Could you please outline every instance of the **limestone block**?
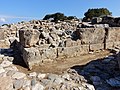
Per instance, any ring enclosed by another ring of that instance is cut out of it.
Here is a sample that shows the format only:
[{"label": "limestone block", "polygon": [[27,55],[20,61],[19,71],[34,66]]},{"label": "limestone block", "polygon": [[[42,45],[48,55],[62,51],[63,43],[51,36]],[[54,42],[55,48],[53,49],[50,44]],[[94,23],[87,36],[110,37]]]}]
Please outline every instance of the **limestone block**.
[{"label": "limestone block", "polygon": [[23,57],[24,61],[29,68],[31,69],[32,67],[33,66],[42,62],[41,57],[41,56],[38,49],[32,47],[30,48],[24,48],[23,51]]},{"label": "limestone block", "polygon": [[98,44],[90,44],[90,50],[94,51],[101,50],[99,49],[103,50],[104,48],[104,44],[102,43]]},{"label": "limestone block", "polygon": [[57,49],[58,51],[57,52],[58,58],[62,58],[60,57],[65,58],[74,57],[79,56],[83,54],[87,54],[89,51],[89,45],[82,45],[80,46],[66,47],[63,48],[61,47]]},{"label": "limestone block", "polygon": [[0,29],[0,40],[4,40],[5,39],[4,30],[5,29]]},{"label": "limestone block", "polygon": [[77,29],[76,34],[79,39],[80,39],[82,44],[88,44],[91,43],[89,44],[103,43],[104,42],[105,32],[104,28],[79,28],[81,29]]},{"label": "limestone block", "polygon": [[45,59],[52,60],[56,58],[57,56],[57,49],[55,48],[48,48],[50,49],[46,48],[39,48],[39,51],[41,56],[41,60],[44,62]]},{"label": "limestone block", "polygon": [[73,45],[73,41],[71,39],[67,39],[65,42],[65,46],[68,47],[74,46]]},{"label": "limestone block", "polygon": [[64,48],[61,47],[57,49],[58,51],[57,50],[58,54],[57,53],[59,59],[60,58],[65,58],[72,57],[76,56],[76,52],[75,54],[76,50],[75,49],[77,48],[71,47],[62,47]]},{"label": "limestone block", "polygon": [[10,48],[10,44],[8,40],[0,40],[0,48]]},{"label": "limestone block", "polygon": [[113,42],[106,42],[105,45],[105,49],[112,49],[114,46]]},{"label": "limestone block", "polygon": [[112,44],[114,44],[114,48],[120,47],[120,41],[117,41]]},{"label": "limestone block", "polygon": [[0,48],[3,48],[5,45],[5,40],[0,40]]},{"label": "limestone block", "polygon": [[76,46],[81,45],[81,41],[79,40],[75,41],[71,39],[67,39],[65,42],[65,46],[68,47]]},{"label": "limestone block", "polygon": [[81,45],[81,49],[80,54],[79,56],[84,54],[88,54],[89,50],[89,45]]},{"label": "limestone block", "polygon": [[48,48],[38,48],[32,47],[30,48],[24,48],[23,53],[23,58],[27,66],[31,69],[32,69],[32,66],[38,65],[42,63],[43,62],[50,61],[54,60],[57,56],[57,53],[56,48],[46,49]]},{"label": "limestone block", "polygon": [[39,37],[40,33],[38,30],[32,29],[34,30],[20,30],[19,33],[19,38],[20,36],[19,40],[20,38],[20,43],[25,47],[30,47],[34,45],[39,41]]},{"label": "limestone block", "polygon": [[118,27],[111,27],[109,28],[108,29],[108,36],[106,40],[106,42],[113,42],[120,41],[120,28]]}]

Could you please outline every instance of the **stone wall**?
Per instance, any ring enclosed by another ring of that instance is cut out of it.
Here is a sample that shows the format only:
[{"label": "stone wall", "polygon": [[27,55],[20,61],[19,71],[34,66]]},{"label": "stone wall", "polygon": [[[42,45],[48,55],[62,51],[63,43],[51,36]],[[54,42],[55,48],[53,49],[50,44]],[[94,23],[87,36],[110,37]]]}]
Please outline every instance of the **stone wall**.
[{"label": "stone wall", "polygon": [[[120,46],[120,28],[118,27],[111,27],[113,28],[108,28],[107,32],[106,43],[107,44],[106,47],[106,48],[110,48],[112,46],[109,46],[109,45],[113,45],[113,47],[115,47]],[[107,43],[112,43],[111,44],[107,45],[109,44]]]},{"label": "stone wall", "polygon": [[111,27],[107,28],[86,28],[82,29],[82,28],[78,30],[77,29],[77,34],[80,40],[81,40],[81,44],[85,45],[83,44],[89,44],[90,46],[90,50],[93,49],[91,50],[104,49],[111,49],[116,47],[120,45],[120,28],[118,27]]},{"label": "stone wall", "polygon": [[[37,21],[33,20],[34,21],[26,22],[22,22],[17,24],[13,24],[0,26],[0,48],[9,48],[13,45],[17,47],[15,48],[20,50],[19,51],[24,55],[22,55],[24,60],[28,66],[28,67],[32,68],[33,65],[42,64],[40,63],[46,62],[53,61],[57,59],[66,58],[76,57],[84,54],[88,54],[90,52],[95,52],[100,50],[118,48],[116,47],[120,46],[120,27],[102,27],[99,25],[101,27],[97,28],[95,27],[93,28],[94,25],[93,24],[91,28],[86,28],[90,26],[89,25],[79,21],[65,21],[57,23],[52,22],[48,21],[40,20]],[[85,28],[82,28],[81,25],[82,25],[84,24]]]},{"label": "stone wall", "polygon": [[15,28],[3,27],[1,27],[0,30],[0,48],[10,48],[11,44],[15,41],[14,40],[18,39],[17,40],[19,39],[17,35],[18,33]]},{"label": "stone wall", "polygon": [[[63,39],[60,40],[64,41],[63,46],[59,46],[49,47],[52,45],[48,43],[44,44],[37,45],[38,37],[40,34],[41,33],[36,34],[36,35],[32,33],[30,38],[28,35],[29,39],[25,37],[27,37],[27,35],[23,32],[29,32],[24,30],[20,30],[20,36],[22,36],[22,39],[25,39],[23,40],[20,40],[21,45],[23,46],[22,48],[23,58],[26,63],[31,70],[32,66],[40,64],[44,62],[51,62],[57,59],[66,58],[76,57],[85,54],[87,54],[92,51],[97,51],[107,49],[112,49],[118,47],[120,43],[120,28],[118,27],[112,27],[107,28],[83,28],[77,29],[77,30],[73,32],[75,37],[78,39],[67,38]],[[26,47],[25,43],[26,39],[29,40],[34,41],[34,45],[33,46],[33,42],[29,42],[29,47]],[[32,38],[34,37],[37,37],[37,39]],[[32,30],[31,32],[33,32]],[[34,32],[36,32],[35,30]]]}]

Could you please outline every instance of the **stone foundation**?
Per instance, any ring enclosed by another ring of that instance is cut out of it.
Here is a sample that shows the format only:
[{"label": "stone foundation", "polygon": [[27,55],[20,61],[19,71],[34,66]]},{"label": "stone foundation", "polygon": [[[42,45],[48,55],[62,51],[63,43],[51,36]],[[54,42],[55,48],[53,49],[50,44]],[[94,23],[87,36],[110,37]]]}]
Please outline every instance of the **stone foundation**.
[{"label": "stone foundation", "polygon": [[[60,22],[59,24],[51,22],[43,21],[39,21],[42,23],[39,23],[35,21],[36,22],[21,23],[13,25],[4,25],[0,27],[0,48],[9,48],[15,46],[14,48],[19,50],[21,53],[25,62],[29,68],[32,68],[33,65],[42,64],[40,63],[47,62],[51,62],[57,59],[66,58],[76,57],[84,54],[88,54],[90,52],[95,52],[100,50],[109,49],[113,49],[119,47],[120,47],[120,27],[102,27],[96,28],[90,27],[92,28],[87,28],[77,27],[78,22],[74,22],[69,25],[69,28],[66,28],[64,23],[68,24],[68,22]],[[71,26],[74,24],[75,24],[75,26]],[[19,37],[19,41],[18,39]]]},{"label": "stone foundation", "polygon": [[[42,64],[44,62],[51,62],[57,59],[59,59],[75,57],[82,55],[87,54],[92,51],[97,51],[107,49],[117,48],[115,47],[119,46],[120,42],[119,34],[120,28],[114,27],[116,28],[106,28],[108,29],[102,28],[82,28],[78,29],[75,31],[77,39],[78,40],[73,40],[69,38],[67,39],[63,39],[63,46],[60,46],[50,47],[50,44],[45,44],[37,45],[37,39],[39,42],[38,38],[34,40],[34,38],[33,37],[38,37],[38,34],[35,36],[35,34],[31,34],[31,38],[28,40],[35,41],[33,42],[29,42],[29,48],[27,47],[26,49],[26,41],[27,37],[28,36],[22,35],[26,33],[21,33],[24,30],[20,30],[20,36],[23,36],[21,37],[25,39],[20,41],[22,48],[23,59],[30,69],[33,67],[31,66]],[[33,45],[34,42],[34,47]],[[25,32],[27,32],[26,30]],[[23,44],[24,42],[24,46]]]}]

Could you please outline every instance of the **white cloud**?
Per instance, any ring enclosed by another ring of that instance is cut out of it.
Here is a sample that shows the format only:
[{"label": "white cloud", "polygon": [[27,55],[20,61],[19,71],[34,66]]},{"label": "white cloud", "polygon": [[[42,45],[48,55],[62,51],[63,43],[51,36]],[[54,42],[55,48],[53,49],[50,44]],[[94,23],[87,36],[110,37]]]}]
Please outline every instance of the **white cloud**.
[{"label": "white cloud", "polygon": [[19,19],[30,19],[34,18],[38,19],[38,17],[30,17],[18,16],[12,16],[0,15],[0,17],[4,18],[8,18]]},{"label": "white cloud", "polygon": [[36,17],[31,17],[27,16],[29,17],[23,16],[16,16],[2,15],[0,13],[0,25],[4,24],[5,23],[13,23],[18,22],[24,20],[24,21],[28,20],[37,19],[41,19]]},{"label": "white cloud", "polygon": [[0,22],[6,22],[6,19],[2,17],[0,17]]}]

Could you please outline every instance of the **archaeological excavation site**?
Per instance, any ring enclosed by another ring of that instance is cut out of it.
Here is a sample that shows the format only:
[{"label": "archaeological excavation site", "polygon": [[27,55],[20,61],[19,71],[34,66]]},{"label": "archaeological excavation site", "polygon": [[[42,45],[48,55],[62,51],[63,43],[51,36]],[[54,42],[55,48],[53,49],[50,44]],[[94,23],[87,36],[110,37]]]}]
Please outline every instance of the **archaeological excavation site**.
[{"label": "archaeological excavation site", "polygon": [[120,52],[119,54],[120,48],[120,18],[108,16],[101,17],[95,18],[90,22],[84,22],[80,19],[66,20],[57,22],[53,22],[50,20],[37,20],[25,21],[12,24],[4,24],[0,26],[0,90],[120,90]]}]

